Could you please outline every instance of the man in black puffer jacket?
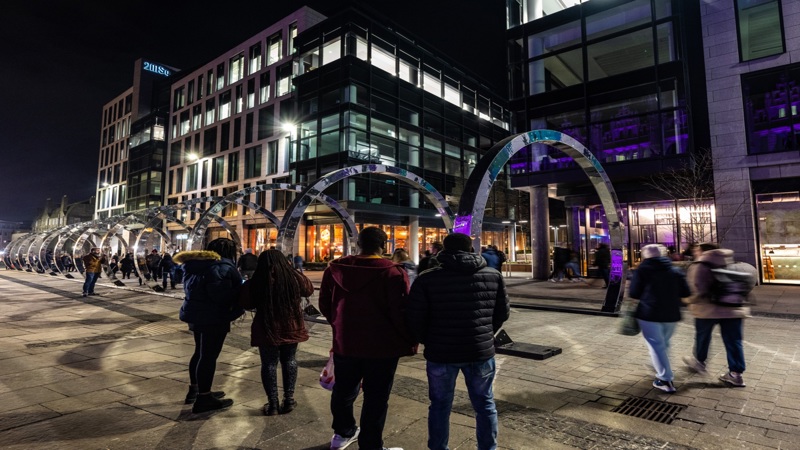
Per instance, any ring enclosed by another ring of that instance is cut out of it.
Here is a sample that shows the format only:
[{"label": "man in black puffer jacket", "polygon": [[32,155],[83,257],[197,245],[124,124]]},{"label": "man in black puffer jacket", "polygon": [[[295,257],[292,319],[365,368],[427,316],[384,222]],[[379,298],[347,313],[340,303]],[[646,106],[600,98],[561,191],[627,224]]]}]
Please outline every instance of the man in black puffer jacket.
[{"label": "man in black puffer jacket", "polygon": [[449,437],[449,420],[458,372],[463,372],[471,401],[476,413],[476,437],[479,450],[496,448],[498,426],[492,388],[495,371],[494,334],[509,317],[509,303],[502,275],[497,270],[489,268],[481,255],[472,252],[472,239],[466,235],[454,232],[443,240],[444,250],[436,256],[440,266],[420,274],[412,285],[407,313],[408,326],[416,340],[424,345],[431,404],[428,421],[428,449],[447,449]]}]

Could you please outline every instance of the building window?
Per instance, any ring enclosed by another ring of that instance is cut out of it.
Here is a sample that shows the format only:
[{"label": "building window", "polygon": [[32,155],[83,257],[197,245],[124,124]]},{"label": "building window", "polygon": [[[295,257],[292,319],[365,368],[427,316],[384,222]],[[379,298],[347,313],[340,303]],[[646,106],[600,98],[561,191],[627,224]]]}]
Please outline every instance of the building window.
[{"label": "building window", "polygon": [[224,157],[221,156],[213,159],[213,165],[211,177],[211,185],[215,186],[223,183],[224,169]]},{"label": "building window", "polygon": [[197,189],[197,184],[198,164],[193,164],[188,166],[187,165],[186,182],[186,192],[192,191]]},{"label": "building window", "polygon": [[783,30],[781,6],[779,0],[736,0],[737,29],[739,46],[740,61],[748,61],[767,56],[785,53],[785,46]]},{"label": "building window", "polygon": [[268,38],[267,59],[267,64],[270,65],[275,63],[281,59],[282,53],[282,42],[281,35],[282,34],[278,33]]},{"label": "building window", "polygon": [[233,182],[238,181],[239,177],[239,152],[235,152],[228,155],[228,182]]},{"label": "building window", "polygon": [[742,84],[745,115],[745,127],[748,140],[748,153],[753,154],[800,150],[800,116],[798,110],[800,106],[800,63],[775,69],[743,75]]},{"label": "building window", "polygon": [[236,82],[243,78],[244,70],[244,54],[241,53],[230,59],[230,73],[229,75],[231,84]]},{"label": "building window", "polygon": [[227,119],[231,114],[231,91],[230,90],[223,92],[220,96],[220,110],[219,119],[222,120]]},{"label": "building window", "polygon": [[267,143],[267,175],[274,174],[278,172],[278,155],[279,157],[278,141],[276,140]]},{"label": "building window", "polygon": [[291,81],[292,75],[292,64],[288,63],[278,68],[277,78],[276,95],[279,97],[289,93],[292,87]]},{"label": "building window", "polygon": [[266,103],[270,98],[270,72],[265,72],[260,75],[259,90],[260,90],[259,99],[260,103]]},{"label": "building window", "polygon": [[261,146],[257,146],[245,149],[245,178],[256,178],[261,176],[261,163],[262,151]]},{"label": "building window", "polygon": [[262,49],[260,41],[249,48],[249,69],[248,74],[252,74],[256,72],[261,69]]},{"label": "building window", "polygon": [[338,36],[333,40],[328,42],[323,45],[322,54],[322,65],[324,65],[337,60],[341,57],[341,40]]},{"label": "building window", "polygon": [[206,114],[205,121],[206,125],[210,125],[210,124],[214,123],[216,110],[215,109],[215,98],[211,98],[206,100]]}]

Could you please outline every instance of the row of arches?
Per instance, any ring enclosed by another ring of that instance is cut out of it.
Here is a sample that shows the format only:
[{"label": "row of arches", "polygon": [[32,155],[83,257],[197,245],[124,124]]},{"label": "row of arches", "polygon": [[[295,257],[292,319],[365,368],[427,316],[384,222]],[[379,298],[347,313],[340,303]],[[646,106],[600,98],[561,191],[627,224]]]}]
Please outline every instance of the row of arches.
[{"label": "row of arches", "polygon": [[[437,210],[446,230],[473,235],[476,252],[480,246],[480,233],[489,193],[501,170],[518,151],[530,147],[536,154],[536,144],[545,144],[556,148],[574,159],[590,179],[598,194],[608,219],[612,258],[611,276],[603,311],[617,311],[621,302],[625,276],[622,254],[623,239],[619,204],[612,185],[600,163],[583,145],[569,136],[553,130],[535,130],[509,137],[496,145],[483,156],[467,181],[459,205],[458,214],[454,214],[442,194],[421,177],[403,168],[377,164],[358,165],[336,170],[322,177],[309,186],[277,183],[252,186],[224,196],[205,197],[67,226],[45,232],[28,234],[12,241],[5,249],[3,257],[6,265],[18,269],[71,277],[64,254],[73,262],[78,272],[83,273],[81,258],[94,246],[109,256],[116,248],[134,254],[140,280],[155,289],[155,283],[141,278],[141,273],[148,273],[145,261],[147,250],[160,241],[164,251],[176,249],[170,234],[164,231],[166,222],[176,224],[188,232],[188,248],[198,248],[203,245],[208,227],[214,222],[227,231],[240,248],[241,241],[234,227],[230,226],[220,215],[225,208],[233,204],[242,205],[261,215],[278,229],[277,249],[291,253],[298,228],[307,208],[316,201],[327,205],[344,225],[346,244],[344,250],[345,255],[354,252],[357,239],[357,229],[351,215],[334,199],[324,193],[326,189],[348,178],[363,174],[378,174],[404,182],[419,190]],[[293,191],[298,194],[280,219],[272,212],[249,200],[251,194],[273,190]],[[200,216],[191,227],[181,219],[183,211],[195,212]],[[211,205],[205,210],[201,205]]]}]

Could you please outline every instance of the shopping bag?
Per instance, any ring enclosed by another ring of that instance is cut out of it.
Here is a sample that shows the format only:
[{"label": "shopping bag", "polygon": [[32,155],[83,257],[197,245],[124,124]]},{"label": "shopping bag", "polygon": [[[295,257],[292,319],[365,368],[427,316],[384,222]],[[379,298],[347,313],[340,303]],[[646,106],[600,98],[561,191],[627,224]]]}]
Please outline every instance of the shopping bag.
[{"label": "shopping bag", "polygon": [[621,317],[619,333],[628,336],[633,336],[638,335],[641,331],[636,316],[635,318],[638,302],[630,302],[625,305]]},{"label": "shopping bag", "polygon": [[335,383],[334,370],[334,354],[331,349],[329,359],[325,366],[320,374],[320,384],[324,389],[328,390],[332,390]]}]

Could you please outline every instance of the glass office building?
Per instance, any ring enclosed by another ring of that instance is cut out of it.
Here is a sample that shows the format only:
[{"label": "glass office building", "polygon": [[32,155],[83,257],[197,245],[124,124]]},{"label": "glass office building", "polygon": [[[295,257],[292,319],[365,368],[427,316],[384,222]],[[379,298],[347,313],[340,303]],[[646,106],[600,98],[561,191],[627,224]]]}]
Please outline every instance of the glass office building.
[{"label": "glass office building", "polygon": [[[650,177],[680,169],[692,161],[691,155],[710,147],[706,106],[702,49],[695,44],[703,39],[698,3],[643,0],[588,2],[548,11],[552,2],[507,1],[509,62],[511,77],[510,104],[518,131],[548,128],[566,133],[585,145],[606,169],[620,200],[627,233],[626,261],[633,266],[639,261],[639,248],[650,243],[659,243],[679,249],[691,242],[715,239],[714,199],[680,199],[647,185]],[[593,264],[593,253],[598,243],[608,243],[607,226],[598,197],[576,162],[552,147],[528,148],[516,154],[510,163],[512,187],[547,187],[551,203],[563,203],[565,214],[551,218],[551,226],[567,225],[561,245],[581,254],[584,272]]]}]

